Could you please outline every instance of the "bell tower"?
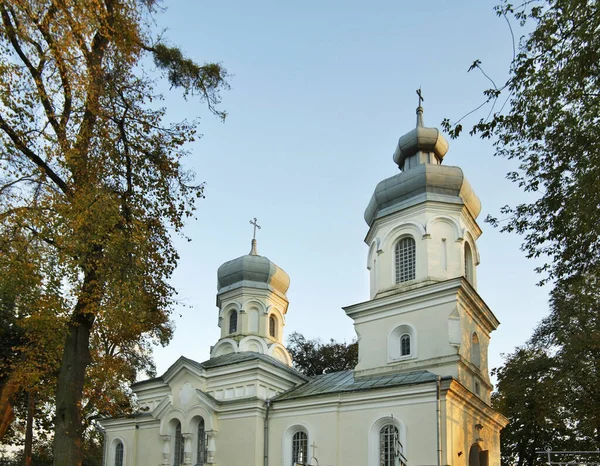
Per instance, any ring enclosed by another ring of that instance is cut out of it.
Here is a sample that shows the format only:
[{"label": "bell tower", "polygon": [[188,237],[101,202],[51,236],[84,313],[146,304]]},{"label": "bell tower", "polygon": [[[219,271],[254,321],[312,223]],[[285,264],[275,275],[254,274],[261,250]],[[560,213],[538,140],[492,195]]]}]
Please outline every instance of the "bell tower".
[{"label": "bell tower", "polygon": [[253,352],[270,355],[291,367],[291,358],[283,344],[283,331],[288,305],[286,293],[290,284],[290,279],[287,273],[267,258],[257,253],[256,230],[260,228],[255,217],[250,223],[255,227],[250,253],[224,263],[219,267],[217,288],[218,324],[221,330],[220,340],[211,348],[211,358],[230,353]]},{"label": "bell tower", "polygon": [[359,340],[359,361],[355,371],[355,376],[404,372],[424,369],[442,376],[450,375],[489,404],[491,388],[487,365],[487,350],[491,333],[499,323],[477,292],[476,268],[480,260],[476,243],[482,232],[476,221],[482,206],[460,167],[443,165],[450,145],[438,129],[424,126],[421,94],[419,90],[419,105],[416,111],[416,127],[400,137],[392,158],[402,172],[382,181],[377,185],[363,216],[369,228],[365,241],[368,246],[367,268],[370,274],[370,300],[344,309],[353,320]]}]

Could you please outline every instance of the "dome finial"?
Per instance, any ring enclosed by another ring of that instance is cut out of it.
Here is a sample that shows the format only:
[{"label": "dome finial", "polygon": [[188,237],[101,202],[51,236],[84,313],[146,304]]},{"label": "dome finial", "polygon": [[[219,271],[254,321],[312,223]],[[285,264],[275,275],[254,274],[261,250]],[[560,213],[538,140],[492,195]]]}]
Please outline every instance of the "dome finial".
[{"label": "dome finial", "polygon": [[416,90],[417,96],[418,94],[419,103],[416,111],[417,115],[417,121],[416,126],[419,127],[424,127],[423,118],[423,108],[421,104],[424,100],[422,93],[421,87],[418,87],[420,88]]},{"label": "dome finial", "polygon": [[249,221],[250,224],[254,226],[253,238],[251,244],[251,250],[249,254],[252,255],[258,255],[256,244],[257,246],[256,237],[256,232],[257,228],[261,230],[261,226],[259,226],[257,222],[257,218],[255,217],[254,219]]},{"label": "dome finial", "polygon": [[399,141],[393,156],[394,161],[402,171],[405,171],[425,163],[437,164],[441,164],[445,155],[448,150],[448,143],[438,129],[425,127],[423,121],[423,108],[421,105],[424,100],[421,88],[416,90],[419,105],[416,110],[417,118],[416,127],[400,137]]}]

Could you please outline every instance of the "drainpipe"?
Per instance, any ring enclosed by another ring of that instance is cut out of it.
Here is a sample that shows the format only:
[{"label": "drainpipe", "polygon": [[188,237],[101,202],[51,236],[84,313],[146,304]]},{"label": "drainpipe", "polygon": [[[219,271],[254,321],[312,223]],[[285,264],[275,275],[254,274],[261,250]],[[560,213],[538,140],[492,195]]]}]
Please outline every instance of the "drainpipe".
[{"label": "drainpipe", "polygon": [[437,380],[436,398],[437,436],[437,466],[441,466],[442,451],[441,450],[441,377],[439,374]]},{"label": "drainpipe", "polygon": [[268,424],[269,420],[269,415],[271,404],[271,400],[267,399],[265,402],[266,406],[266,410],[264,422],[264,466],[268,466],[268,447],[269,441],[268,443],[269,428]]}]

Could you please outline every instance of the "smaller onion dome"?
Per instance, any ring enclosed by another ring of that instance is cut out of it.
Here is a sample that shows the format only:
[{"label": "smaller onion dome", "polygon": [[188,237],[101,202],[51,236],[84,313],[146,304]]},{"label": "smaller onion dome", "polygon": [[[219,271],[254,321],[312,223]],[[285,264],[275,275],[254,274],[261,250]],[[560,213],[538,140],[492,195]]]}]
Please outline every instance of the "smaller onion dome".
[{"label": "smaller onion dome", "polygon": [[256,240],[253,239],[250,253],[227,262],[220,266],[217,273],[218,277],[218,282],[217,286],[219,295],[230,290],[241,287],[247,287],[267,289],[285,296],[290,284],[290,279],[288,274],[274,263],[267,258],[257,254],[256,245]]},{"label": "smaller onion dome", "polygon": [[[417,125],[413,130],[400,137],[398,144],[393,156],[394,162],[398,165],[401,170],[405,171],[417,165],[424,163],[428,163],[441,164],[444,156],[448,152],[449,144],[440,131],[436,128],[428,128],[423,126],[423,109],[420,105],[416,110],[417,116]],[[419,155],[420,152],[421,157],[411,157]],[[429,154],[434,154],[434,157],[430,157]]]}]

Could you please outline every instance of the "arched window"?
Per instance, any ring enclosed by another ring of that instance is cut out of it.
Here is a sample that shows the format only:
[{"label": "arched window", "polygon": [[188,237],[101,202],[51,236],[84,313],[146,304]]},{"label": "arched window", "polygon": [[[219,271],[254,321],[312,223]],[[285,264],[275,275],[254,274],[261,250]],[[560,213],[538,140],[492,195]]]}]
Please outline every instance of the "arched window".
[{"label": "arched window", "polygon": [[416,247],[415,240],[411,237],[405,237],[396,242],[395,254],[396,284],[415,279],[416,259]]},{"label": "arched window", "polygon": [[174,449],[174,459],[173,466],[180,466],[183,464],[184,456],[184,441],[181,430],[181,424],[178,420],[175,430]]},{"label": "arched window", "polygon": [[114,466],[123,466],[124,452],[124,446],[122,442],[118,441],[115,446],[115,455]]},{"label": "arched window", "polygon": [[405,464],[402,458],[403,451],[403,447],[400,441],[398,428],[392,424],[386,424],[380,429],[379,436],[379,456],[380,460],[379,462],[380,466],[395,466],[395,459],[399,457],[401,464]]},{"label": "arched window", "polygon": [[489,450],[482,450],[478,444],[473,444],[469,451],[469,466],[488,466],[489,462]]},{"label": "arched window", "polygon": [[270,336],[275,338],[276,336],[276,319],[272,314],[269,318],[269,334]]},{"label": "arched window", "polygon": [[465,266],[464,275],[469,283],[473,284],[473,258],[471,248],[469,243],[465,243],[464,252],[464,256]]},{"label": "arched window", "polygon": [[297,464],[306,464],[308,461],[308,439],[307,434],[303,431],[298,431],[293,435],[292,440],[292,465],[294,466]]},{"label": "arched window", "polygon": [[409,334],[405,334],[401,336],[400,341],[400,355],[403,356],[407,356],[411,354],[410,343],[410,336]]},{"label": "arched window", "polygon": [[205,426],[204,419],[200,418],[198,425],[197,434],[197,443],[196,466],[200,466],[205,464],[206,450],[206,441]]},{"label": "arched window", "polygon": [[237,322],[238,316],[237,311],[233,310],[230,314],[229,321],[229,333],[235,333],[237,330]]},{"label": "arched window", "polygon": [[479,340],[478,336],[475,332],[472,334],[471,353],[471,361],[475,366],[480,367],[481,361],[480,343]]},{"label": "arched window", "polygon": [[399,360],[410,359],[416,357],[416,353],[417,337],[415,328],[411,325],[407,324],[402,324],[394,328],[389,335],[388,340],[388,362],[392,363]]}]

